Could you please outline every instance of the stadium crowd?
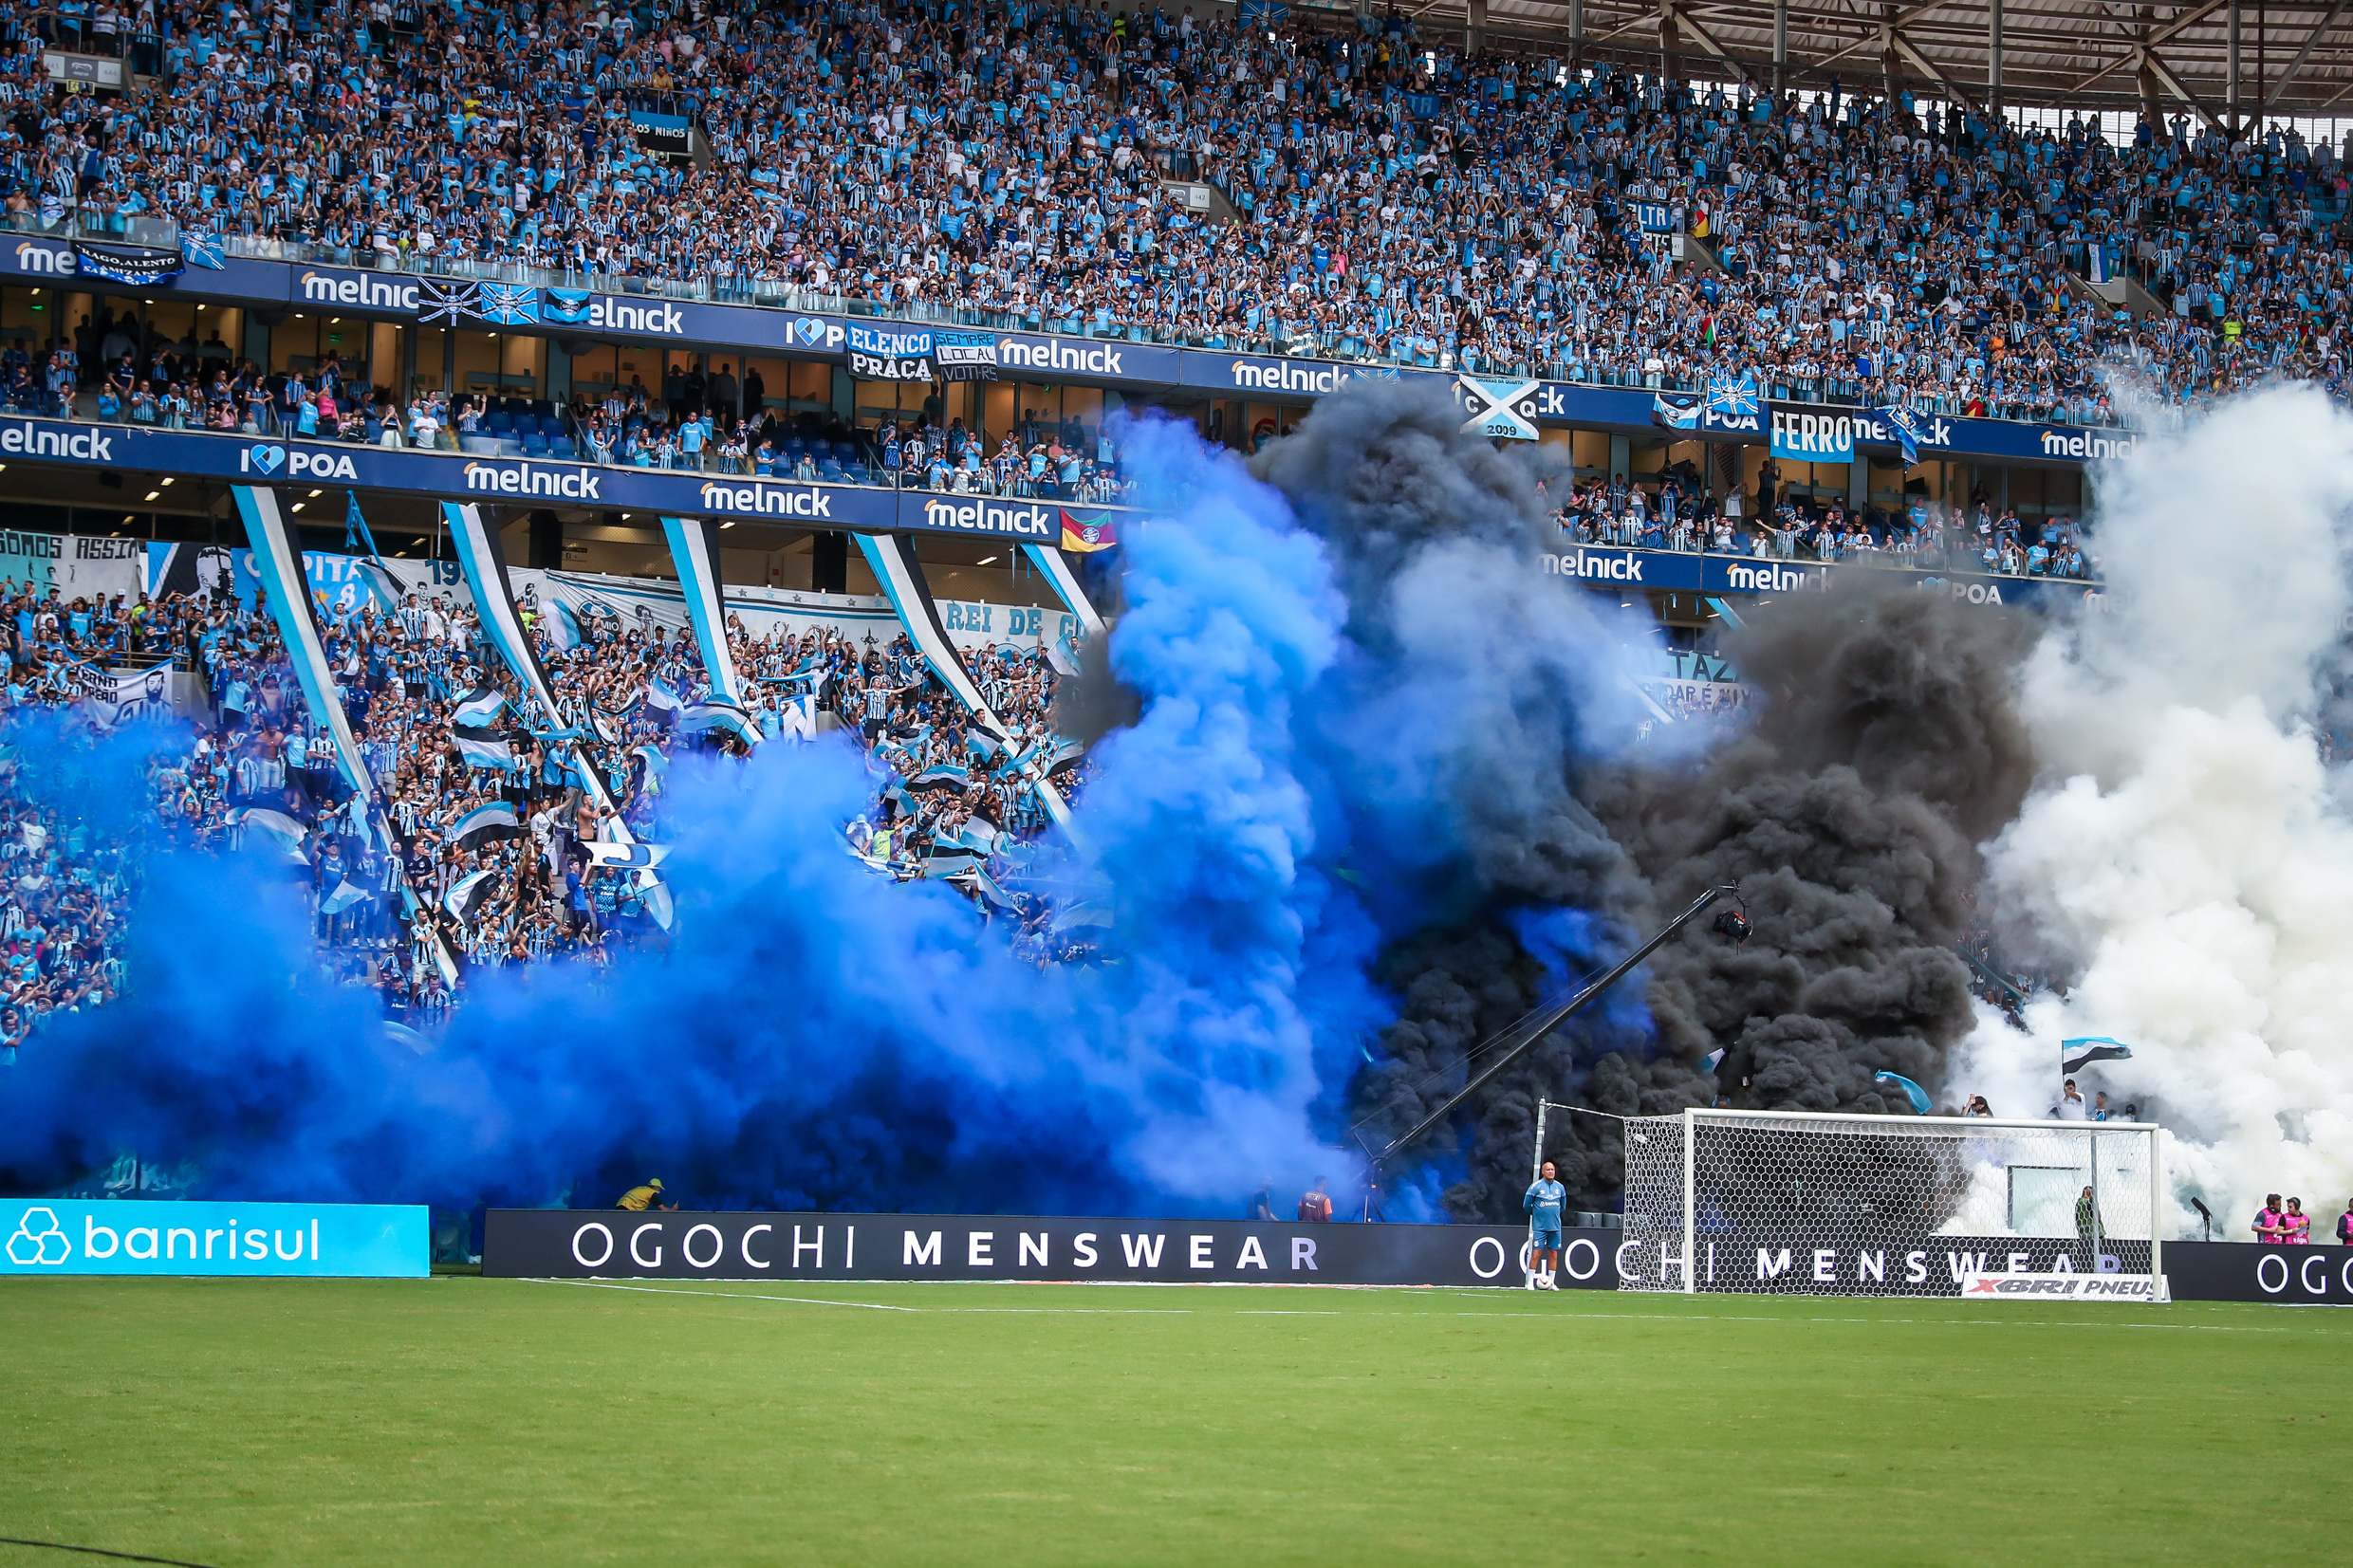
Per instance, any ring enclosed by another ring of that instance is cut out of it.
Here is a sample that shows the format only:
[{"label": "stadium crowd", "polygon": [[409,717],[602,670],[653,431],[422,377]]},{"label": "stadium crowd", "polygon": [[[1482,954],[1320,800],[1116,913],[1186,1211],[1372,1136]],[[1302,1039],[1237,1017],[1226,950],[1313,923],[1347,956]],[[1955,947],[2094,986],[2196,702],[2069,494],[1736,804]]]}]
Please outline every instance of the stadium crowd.
[{"label": "stadium crowd", "polygon": [[[673,756],[696,746],[742,751],[737,736],[689,721],[710,683],[687,634],[588,620],[584,639],[562,646],[552,618],[524,608],[558,711],[537,713],[511,676],[493,677],[478,620],[469,606],[410,593],[395,611],[367,599],[316,603],[340,705],[361,749],[371,796],[352,790],[308,710],[267,606],[213,592],[73,601],[11,581],[0,586],[9,737],[0,753],[0,1046],[7,1061],[41,1015],[102,1002],[121,985],[120,919],[129,881],[155,842],[198,851],[248,849],[282,863],[309,902],[321,945],[350,982],[380,987],[392,1018],[430,1015],[454,1000],[435,941],[458,971],[567,957],[602,965],[620,947],[660,943],[668,908],[658,881],[636,867],[601,864],[587,845],[616,839],[581,770],[592,768],[608,810],[639,842],[660,842],[662,784]],[[756,693],[749,716],[769,741],[844,728],[864,742],[887,780],[872,809],[847,827],[847,848],[883,876],[951,878],[990,914],[1013,923],[1017,950],[1041,962],[1080,947],[1053,935],[1044,901],[1020,892],[1026,842],[1047,819],[1010,764],[1052,767],[1067,788],[1076,754],[1049,735],[1053,668],[1033,652],[992,645],[967,655],[967,669],[1003,724],[1004,747],[972,726],[905,639],[861,647],[836,632],[753,636],[733,617],[728,634],[739,673]],[[88,722],[93,670],[125,660],[174,660],[198,674],[206,718],[191,744],[148,758],[146,825],[132,838],[98,834],[89,820],[17,788],[18,725]],[[503,710],[465,733],[491,731],[511,766],[479,766],[482,750],[459,745],[457,707],[482,700],[497,691]]]},{"label": "stadium crowd", "polygon": [[[897,313],[1649,386],[1697,386],[1709,373],[1759,371],[1770,394],[2097,424],[2115,415],[2103,360],[2129,356],[2144,391],[2196,399],[2286,374],[2344,388],[2347,174],[2336,149],[2269,128],[2233,143],[2181,118],[2112,144],[2096,128],[2033,129],[1833,86],[1804,101],[1524,58],[1464,57],[1397,11],[1261,28],[1147,3],[1132,15],[1093,4],[824,3],[352,0],[102,0],[0,9],[0,174],[18,222],[113,227],[157,214],[244,249],[434,268],[488,266],[758,300],[849,297]],[[129,57],[158,89],[102,99],[53,89],[38,52],[49,41]],[[1159,186],[1165,174],[1216,185],[1243,221],[1207,223]],[[2158,309],[2131,315],[2077,285],[2083,274],[2135,276]],[[707,157],[657,157],[648,111],[699,126]],[[1678,214],[1698,265],[1673,267],[1658,214]]]},{"label": "stadium crowd", "polygon": [[2080,580],[2097,578],[2099,563],[2083,546],[2076,522],[2061,514],[2039,520],[2022,518],[2014,507],[1994,508],[1982,489],[1966,507],[1949,509],[1922,499],[1895,511],[1775,491],[1770,462],[1753,494],[1740,486],[1720,502],[1689,475],[1670,471],[1656,489],[1623,480],[1576,482],[1553,516],[1563,543],[1746,555],[1785,561],[1858,563]]}]

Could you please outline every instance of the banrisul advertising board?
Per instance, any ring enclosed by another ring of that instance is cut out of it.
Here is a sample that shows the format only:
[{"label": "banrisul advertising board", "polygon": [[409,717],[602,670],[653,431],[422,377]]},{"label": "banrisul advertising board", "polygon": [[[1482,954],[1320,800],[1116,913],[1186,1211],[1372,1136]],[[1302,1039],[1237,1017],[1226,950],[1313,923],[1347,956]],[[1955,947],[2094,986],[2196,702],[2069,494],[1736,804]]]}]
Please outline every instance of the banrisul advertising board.
[{"label": "banrisul advertising board", "polygon": [[409,1278],[430,1274],[428,1208],[417,1206],[65,1200],[0,1200],[0,1276],[120,1275]]}]

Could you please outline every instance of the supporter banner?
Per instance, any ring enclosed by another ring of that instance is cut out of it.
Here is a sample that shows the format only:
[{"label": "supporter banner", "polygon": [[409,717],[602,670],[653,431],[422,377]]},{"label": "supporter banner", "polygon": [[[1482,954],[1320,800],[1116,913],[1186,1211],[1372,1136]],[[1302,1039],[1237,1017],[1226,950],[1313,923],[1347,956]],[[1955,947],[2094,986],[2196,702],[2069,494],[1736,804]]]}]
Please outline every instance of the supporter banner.
[{"label": "supporter banner", "polygon": [[103,730],[141,719],[168,717],[176,710],[173,699],[173,670],[167,663],[140,671],[97,673],[100,677],[89,686],[78,707],[83,715]]},{"label": "supporter banner", "polygon": [[[251,550],[239,547],[144,542],[140,589],[155,599],[169,593],[228,595],[249,609],[256,602],[262,581]],[[415,587],[395,569],[426,574],[437,565],[454,575],[454,563],[374,562],[364,558],[322,552],[305,552],[303,559],[308,590],[331,612],[374,605],[380,614],[398,610],[403,595]]]},{"label": "supporter banner", "polygon": [[992,381],[998,378],[998,342],[994,334],[983,332],[943,331],[935,333],[935,360],[940,378],[953,381]]},{"label": "supporter banner", "polygon": [[1824,463],[1850,463],[1854,460],[1857,420],[1854,411],[1818,409],[1808,405],[1773,405],[1770,410],[1769,449],[1775,460]]},{"label": "supporter banner", "polygon": [[55,587],[67,604],[77,599],[96,599],[120,594],[135,599],[140,589],[140,557],[145,542],[0,530],[0,583],[28,585],[40,593]]},{"label": "supporter banner", "polygon": [[77,275],[139,286],[168,285],[185,269],[186,260],[178,250],[159,250],[78,240],[72,245]]},{"label": "supporter banner", "polygon": [[1495,380],[1461,376],[1455,378],[1454,392],[1456,402],[1468,413],[1462,430],[1493,438],[1534,441],[1539,437],[1535,424],[1545,406],[1544,383],[1537,380]]},{"label": "supporter banner", "polygon": [[854,322],[848,324],[849,369],[854,378],[862,379],[930,381],[935,378],[933,362],[934,334],[930,330],[868,325]]},{"label": "supporter banner", "polygon": [[423,1278],[430,1274],[428,1210],[425,1207],[153,1201],[41,1199],[0,1202],[1,1276],[114,1275]]},{"label": "supporter banner", "polygon": [[[493,1277],[614,1277],[725,1280],[954,1280],[1522,1286],[1527,1227],[1314,1224],[1214,1221],[732,1212],[707,1213],[491,1209],[486,1216],[483,1272]],[[1612,1288],[1616,1230],[1571,1230],[1565,1233],[1564,1287]]]},{"label": "supporter banner", "polygon": [[693,123],[687,117],[655,113],[632,108],[629,112],[629,123],[639,144],[648,151],[663,157],[683,157],[692,156]]},{"label": "supporter banner", "polygon": [[1761,429],[1763,401],[1760,384],[1754,372],[1735,377],[1721,375],[1707,377],[1699,415],[1700,427],[1706,430],[1755,434]]},{"label": "supporter banner", "polygon": [[1674,211],[1667,204],[1639,201],[1630,204],[1638,226],[1645,233],[1666,234],[1672,232],[1675,227]]},{"label": "supporter banner", "polygon": [[2339,1246],[2289,1246],[2233,1242],[2169,1242],[2163,1249],[2164,1266],[2175,1300],[2283,1302],[2294,1304],[2353,1305],[2353,1248]]}]

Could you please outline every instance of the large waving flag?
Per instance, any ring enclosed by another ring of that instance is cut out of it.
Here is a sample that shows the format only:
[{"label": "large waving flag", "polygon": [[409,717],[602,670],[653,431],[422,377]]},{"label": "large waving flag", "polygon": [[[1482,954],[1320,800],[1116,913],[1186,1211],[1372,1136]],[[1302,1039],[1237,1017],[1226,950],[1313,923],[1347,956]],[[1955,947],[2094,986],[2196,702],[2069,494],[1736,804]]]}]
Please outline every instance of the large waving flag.
[{"label": "large waving flag", "polygon": [[492,842],[522,837],[526,830],[513,807],[501,800],[480,806],[459,818],[451,827],[450,840],[462,849],[474,850]]},{"label": "large waving flag", "polygon": [[468,766],[514,771],[520,767],[510,744],[499,730],[484,727],[452,726],[452,739]]},{"label": "large waving flag", "polygon": [[492,890],[497,874],[495,870],[486,869],[472,874],[453,886],[444,899],[446,909],[461,922],[470,923],[474,919]]},{"label": "large waving flag", "polygon": [[948,785],[962,789],[969,785],[970,774],[967,768],[942,762],[924,768],[908,782],[911,788],[923,789]]},{"label": "large waving flag", "polygon": [[2076,1074],[2087,1066],[2100,1061],[2131,1060],[2134,1054],[2129,1046],[2109,1037],[2085,1037],[2066,1040],[2062,1042],[2061,1063],[2063,1076]]},{"label": "large waving flag", "polygon": [[289,864],[307,864],[302,849],[308,831],[301,822],[282,812],[267,808],[248,808],[231,818],[232,822],[242,828],[246,843],[266,844],[282,853]]},{"label": "large waving flag", "polygon": [[507,705],[506,696],[485,680],[480,682],[452,708],[452,726],[478,729],[491,726]]},{"label": "large waving flag", "polygon": [[1078,518],[1066,509],[1060,509],[1062,532],[1060,547],[1067,552],[1089,553],[1116,547],[1118,543],[1113,516],[1104,512],[1092,518]]},{"label": "large waving flag", "polygon": [[372,893],[345,877],[339,880],[337,887],[320,901],[319,912],[324,915],[334,915],[374,896]]}]

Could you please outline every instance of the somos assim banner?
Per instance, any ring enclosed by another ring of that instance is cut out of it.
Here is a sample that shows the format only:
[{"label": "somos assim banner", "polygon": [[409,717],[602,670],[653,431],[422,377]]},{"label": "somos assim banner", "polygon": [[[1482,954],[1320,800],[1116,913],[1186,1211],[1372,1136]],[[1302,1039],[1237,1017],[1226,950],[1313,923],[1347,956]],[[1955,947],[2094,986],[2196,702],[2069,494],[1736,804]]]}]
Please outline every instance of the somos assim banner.
[{"label": "somos assim banner", "polygon": [[425,1207],[41,1199],[0,1203],[0,1275],[116,1275],[422,1278],[430,1274],[428,1210]]},{"label": "somos assim banner", "polygon": [[[1311,1224],[1029,1217],[723,1212],[708,1213],[493,1209],[486,1217],[483,1273],[507,1277],[627,1277],[721,1280],[1062,1281],[1254,1283],[1520,1285],[1525,1227]],[[1608,1264],[1618,1231],[1572,1231],[1564,1284],[1610,1289],[1616,1282]]]}]

